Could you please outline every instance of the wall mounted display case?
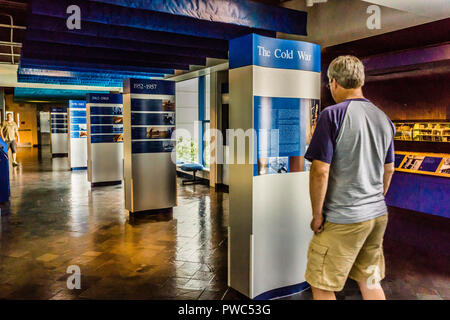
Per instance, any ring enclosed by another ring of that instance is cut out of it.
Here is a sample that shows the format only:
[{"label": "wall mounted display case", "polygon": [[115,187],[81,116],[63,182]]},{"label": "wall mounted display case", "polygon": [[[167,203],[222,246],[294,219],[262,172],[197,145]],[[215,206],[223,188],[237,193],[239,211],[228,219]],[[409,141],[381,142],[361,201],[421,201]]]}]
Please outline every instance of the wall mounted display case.
[{"label": "wall mounted display case", "polygon": [[395,140],[426,142],[450,142],[450,122],[427,121],[394,121],[394,123],[396,130]]}]

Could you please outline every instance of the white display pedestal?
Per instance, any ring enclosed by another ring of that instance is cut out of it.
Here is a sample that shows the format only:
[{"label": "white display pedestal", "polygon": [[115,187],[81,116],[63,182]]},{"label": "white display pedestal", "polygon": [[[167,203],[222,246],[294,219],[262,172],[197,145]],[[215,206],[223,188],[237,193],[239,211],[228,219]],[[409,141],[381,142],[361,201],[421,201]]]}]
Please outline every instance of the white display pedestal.
[{"label": "white display pedestal", "polygon": [[[310,110],[320,102],[320,46],[304,42],[269,38],[256,35],[248,35],[230,41],[230,69],[229,73],[230,103],[230,129],[249,131],[251,137],[254,132],[254,138],[244,155],[237,156],[245,159],[245,164],[236,163],[237,159],[230,158],[229,173],[230,195],[229,250],[229,286],[253,299],[267,299],[292,294],[308,288],[304,276],[307,260],[307,248],[313,233],[309,226],[313,216],[309,196],[309,172],[305,171],[304,155],[311,136],[314,116]],[[234,150],[235,139],[230,136],[230,149]]]},{"label": "white display pedestal", "polygon": [[86,106],[86,101],[80,101],[70,100],[68,103],[68,121],[69,141],[68,146],[70,166],[71,170],[83,170],[87,169],[87,129]]},{"label": "white display pedestal", "polygon": [[175,128],[175,85],[173,81],[158,80],[126,79],[124,83],[124,150],[125,154],[124,163],[125,207],[130,213],[153,211],[159,212],[166,211],[177,205],[176,182],[176,171],[175,156],[172,162],[172,152],[175,147],[175,142],[172,138],[172,133]]},{"label": "white display pedestal", "polygon": [[51,107],[51,149],[52,157],[65,157],[68,155],[67,134],[67,112],[66,108],[58,107]]},{"label": "white display pedestal", "polygon": [[92,186],[96,186],[110,184],[118,184],[122,182],[123,178],[123,118],[122,114],[123,110],[122,99],[122,94],[87,94],[87,120],[88,138],[87,145],[88,167],[88,180]]}]

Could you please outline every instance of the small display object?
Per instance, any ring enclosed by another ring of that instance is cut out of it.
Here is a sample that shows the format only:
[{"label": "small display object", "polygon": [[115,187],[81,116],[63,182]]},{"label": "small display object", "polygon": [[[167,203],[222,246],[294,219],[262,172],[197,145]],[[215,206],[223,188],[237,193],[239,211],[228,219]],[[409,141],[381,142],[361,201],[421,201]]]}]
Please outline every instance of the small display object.
[{"label": "small display object", "polygon": [[88,179],[92,186],[96,186],[121,183],[123,179],[123,117],[122,113],[123,109],[122,98],[122,94],[87,94],[87,101],[86,111],[87,123],[87,131]]},{"label": "small display object", "polygon": [[395,165],[396,171],[398,171],[414,173],[430,175],[446,177],[450,177],[450,154],[424,153],[398,152],[396,151],[395,158]]},{"label": "small display object", "polygon": [[68,103],[68,125],[70,134],[69,141],[69,159],[71,170],[82,170],[87,169],[87,129],[86,106],[86,101],[78,100],[70,100]]},{"label": "small display object", "polygon": [[414,141],[435,142],[450,142],[450,122],[433,122],[413,121],[408,122],[394,122],[396,130],[395,140]]},{"label": "small display object", "polygon": [[68,152],[67,135],[68,131],[67,126],[67,107],[51,107],[51,148],[53,157],[60,156],[67,156]]}]

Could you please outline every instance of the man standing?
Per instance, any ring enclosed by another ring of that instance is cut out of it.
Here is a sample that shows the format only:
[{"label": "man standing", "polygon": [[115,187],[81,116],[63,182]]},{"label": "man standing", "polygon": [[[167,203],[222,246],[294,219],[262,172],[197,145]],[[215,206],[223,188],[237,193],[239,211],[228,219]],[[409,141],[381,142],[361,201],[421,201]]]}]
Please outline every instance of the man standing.
[{"label": "man standing", "polygon": [[309,245],[307,269],[305,275],[306,281],[311,285],[314,299],[335,299],[334,292],[342,290],[348,277],[358,282],[362,295],[364,299],[386,299],[379,281],[384,278],[385,269],[382,242],[387,223],[387,209],[384,197],[388,189],[394,169],[394,155],[393,140],[395,129],[388,116],[363,96],[362,88],[365,79],[364,66],[358,58],[351,56],[340,56],[331,62],[328,71],[329,85],[333,98],[337,104],[324,109],[320,115],[315,131],[305,157],[312,162],[310,177],[310,193],[313,215],[311,227],[315,233]]},{"label": "man standing", "polygon": [[2,139],[6,142],[8,146],[11,150],[13,157],[13,166],[18,166],[18,164],[16,160],[17,146],[17,145],[20,141],[19,133],[17,124],[13,121],[13,115],[12,113],[8,113],[7,117],[7,121],[4,121],[1,128],[0,133]]}]

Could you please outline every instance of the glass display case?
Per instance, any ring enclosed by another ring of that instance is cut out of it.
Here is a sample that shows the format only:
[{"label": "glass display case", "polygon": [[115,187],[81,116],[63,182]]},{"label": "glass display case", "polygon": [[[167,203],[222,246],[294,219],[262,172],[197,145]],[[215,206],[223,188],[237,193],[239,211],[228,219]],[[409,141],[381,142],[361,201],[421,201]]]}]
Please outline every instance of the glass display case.
[{"label": "glass display case", "polygon": [[450,122],[441,122],[409,121],[394,121],[394,123],[396,130],[395,140],[409,141],[438,142],[450,142]]}]

